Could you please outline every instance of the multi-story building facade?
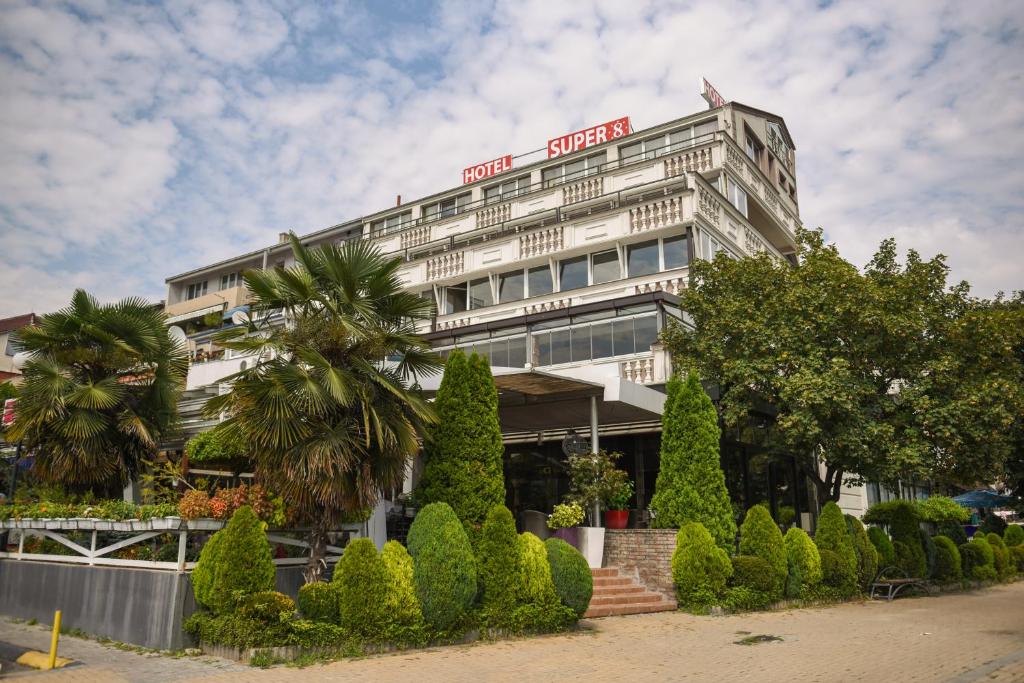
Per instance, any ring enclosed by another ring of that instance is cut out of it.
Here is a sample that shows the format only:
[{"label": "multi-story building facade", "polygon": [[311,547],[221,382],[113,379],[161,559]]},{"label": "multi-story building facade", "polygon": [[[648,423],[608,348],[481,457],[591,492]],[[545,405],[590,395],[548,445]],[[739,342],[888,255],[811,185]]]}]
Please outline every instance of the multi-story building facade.
[{"label": "multi-story building facade", "polygon": [[18,330],[36,322],[36,317],[34,313],[29,313],[0,320],[0,382],[12,381],[17,382],[21,374],[21,372],[14,358],[18,350],[14,337]]},{"label": "multi-story building facade", "polygon": [[[607,449],[624,452],[622,463],[636,482],[635,508],[643,514],[654,488],[664,387],[672,363],[658,343],[659,332],[673,319],[682,319],[677,293],[687,285],[689,263],[724,252],[735,257],[765,252],[780,260],[794,261],[799,217],[795,146],[781,116],[733,102],[634,132],[625,118],[549,141],[545,154],[514,167],[511,156],[467,168],[460,186],[302,236],[308,246],[366,238],[403,261],[401,273],[408,288],[435,303],[436,315],[420,330],[442,355],[457,346],[489,357],[500,391],[501,421],[507,447],[506,477],[510,508],[548,512],[568,486],[560,465],[565,437],[581,432]],[[283,235],[278,244],[169,278],[166,314],[187,333],[195,356],[188,377],[190,407],[218,389],[218,381],[253,360],[215,348],[211,330],[243,310],[247,299],[239,274],[246,269],[291,266],[291,251]],[[738,506],[763,500],[797,522],[808,509],[807,488],[792,461],[770,456],[751,439],[726,436],[723,463]]]}]

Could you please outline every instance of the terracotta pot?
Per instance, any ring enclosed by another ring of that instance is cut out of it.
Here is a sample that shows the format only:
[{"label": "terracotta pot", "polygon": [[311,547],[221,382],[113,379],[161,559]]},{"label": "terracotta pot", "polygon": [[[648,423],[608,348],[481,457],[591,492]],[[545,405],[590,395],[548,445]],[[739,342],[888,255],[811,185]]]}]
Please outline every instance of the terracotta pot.
[{"label": "terracotta pot", "polygon": [[629,516],[629,510],[607,510],[605,514],[605,524],[608,529],[623,529],[627,528]]},{"label": "terracotta pot", "polygon": [[563,540],[579,550],[578,535],[578,527],[569,527],[567,528],[562,528],[554,530],[553,534],[554,536]]}]

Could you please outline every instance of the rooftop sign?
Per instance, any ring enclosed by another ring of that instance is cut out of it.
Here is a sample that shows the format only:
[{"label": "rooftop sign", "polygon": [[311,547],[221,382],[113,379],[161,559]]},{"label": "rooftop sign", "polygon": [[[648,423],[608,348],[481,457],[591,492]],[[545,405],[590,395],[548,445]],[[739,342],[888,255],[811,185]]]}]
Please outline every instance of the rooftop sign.
[{"label": "rooftop sign", "polygon": [[552,158],[577,151],[628,135],[630,131],[629,117],[624,117],[549,140],[547,147],[547,157]]},{"label": "rooftop sign", "polygon": [[710,83],[706,78],[702,78],[702,90],[701,95],[708,103],[711,109],[726,105],[726,101],[714,87]]},{"label": "rooftop sign", "polygon": [[478,181],[495,175],[510,170],[513,164],[513,158],[510,154],[499,158],[468,167],[463,170],[463,183],[466,184]]}]

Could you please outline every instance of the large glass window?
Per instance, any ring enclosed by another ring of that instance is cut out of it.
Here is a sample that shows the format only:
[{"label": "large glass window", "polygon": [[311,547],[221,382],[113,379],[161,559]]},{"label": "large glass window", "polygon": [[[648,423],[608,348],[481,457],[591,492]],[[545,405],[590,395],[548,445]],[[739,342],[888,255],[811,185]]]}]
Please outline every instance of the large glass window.
[{"label": "large glass window", "polygon": [[571,329],[571,359],[575,362],[589,360],[591,357],[591,328],[586,326]]},{"label": "large glass window", "polygon": [[659,252],[657,239],[652,241],[629,245],[627,249],[627,268],[629,277],[633,277],[655,273],[659,271]]},{"label": "large glass window", "polygon": [[584,361],[649,352],[650,346],[657,340],[657,319],[654,313],[633,317],[617,318],[590,323],[577,324],[570,327],[557,328],[549,332],[535,326],[532,336],[534,347],[533,361],[539,366]]},{"label": "large glass window", "polygon": [[220,289],[223,290],[234,287],[240,284],[240,273],[229,273],[221,277]]},{"label": "large glass window", "polygon": [[592,257],[593,261],[593,283],[595,284],[607,282],[621,278],[621,269],[619,264],[618,253],[615,249],[607,251],[595,253]]},{"label": "large glass window", "polygon": [[669,133],[669,141],[672,146],[684,147],[693,144],[700,144],[712,140],[714,132],[718,130],[718,121],[716,117]]},{"label": "large glass window", "polygon": [[563,260],[559,262],[559,277],[560,291],[566,291],[588,286],[588,275],[587,270],[588,256],[581,256],[575,258]]},{"label": "large glass window", "polygon": [[498,292],[499,303],[503,303],[520,300],[524,298],[524,271],[520,270],[499,275]]},{"label": "large glass window", "polygon": [[445,313],[448,314],[467,311],[467,289],[465,284],[460,284],[445,287]]},{"label": "large glass window", "polygon": [[532,297],[553,293],[553,286],[551,268],[546,265],[531,268],[527,271],[528,275],[528,296]]},{"label": "large glass window", "polygon": [[613,329],[613,345],[614,355],[626,355],[635,353],[637,350],[634,337],[635,326],[634,319],[627,319],[625,320],[615,320],[612,325]]},{"label": "large glass window", "polygon": [[188,285],[186,292],[186,300],[191,300],[207,294],[208,285],[208,281],[204,281]]},{"label": "large glass window", "polygon": [[689,254],[687,237],[684,233],[683,235],[665,238],[663,241],[664,265],[666,270],[687,266],[689,262]]},{"label": "large glass window", "polygon": [[658,335],[657,328],[657,320],[655,316],[633,318],[634,328],[635,352],[639,353],[649,351],[651,345],[655,343]]},{"label": "large glass window", "polygon": [[747,193],[731,178],[727,178],[728,198],[730,202],[744,217],[748,217],[748,210]]},{"label": "large glass window", "polygon": [[442,199],[436,202],[432,202],[421,206],[421,214],[424,221],[452,216],[462,212],[469,204],[471,200],[471,193],[465,193],[454,197],[450,197]]},{"label": "large glass window", "polygon": [[602,164],[606,163],[607,153],[603,151],[580,159],[547,168],[542,171],[542,179],[545,187],[547,187],[598,173]]},{"label": "large glass window", "polygon": [[570,329],[563,329],[557,330],[551,333],[551,364],[559,364],[571,362]]},{"label": "large glass window", "polygon": [[411,211],[405,211],[376,221],[371,224],[371,230],[375,233],[389,233],[403,228],[412,221],[411,215]]},{"label": "large glass window", "polygon": [[485,203],[489,203],[501,201],[523,194],[529,191],[530,183],[530,175],[525,175],[520,177],[504,181],[486,188],[483,191]]},{"label": "large glass window", "polygon": [[470,282],[469,292],[471,308],[477,309],[493,305],[493,300],[490,279],[486,277],[485,278],[475,279]]},{"label": "large glass window", "polygon": [[609,322],[591,325],[591,331],[593,358],[603,358],[612,356],[616,354],[614,347],[613,336],[613,323]]}]

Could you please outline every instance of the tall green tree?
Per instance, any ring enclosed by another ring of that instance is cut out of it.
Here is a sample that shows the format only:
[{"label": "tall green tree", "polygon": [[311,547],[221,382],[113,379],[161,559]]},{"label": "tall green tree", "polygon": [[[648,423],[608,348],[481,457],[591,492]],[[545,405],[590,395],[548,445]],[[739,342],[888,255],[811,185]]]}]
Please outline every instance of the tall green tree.
[{"label": "tall green tree", "polygon": [[476,539],[488,514],[494,506],[503,504],[505,499],[503,468],[504,450],[498,418],[497,392],[487,359],[474,353],[469,359],[461,350],[456,349],[449,355],[442,380],[434,402],[438,418],[436,425],[429,428],[424,446],[424,470],[417,489],[417,499],[424,503],[443,502],[449,504],[465,526],[472,539]]},{"label": "tall green tree", "polygon": [[690,373],[685,382],[674,376],[667,384],[661,441],[660,468],[650,506],[655,513],[651,524],[658,528],[679,528],[688,523],[698,522],[710,532],[718,546],[731,553],[735,545],[736,526],[720,462],[720,432],[716,409],[694,373]]},{"label": "tall green tree", "polygon": [[729,430],[748,427],[751,411],[769,405],[776,411],[771,448],[796,455],[802,469],[817,486],[819,503],[838,499],[844,477],[892,483],[917,476],[952,482],[994,477],[1010,450],[1008,430],[1019,411],[1019,396],[1013,389],[1014,366],[1005,362],[1021,332],[1011,327],[1010,316],[987,313],[992,304],[972,298],[965,283],[949,287],[944,256],[926,261],[910,250],[901,266],[893,240],[886,240],[863,272],[842,258],[835,247],[824,243],[821,230],[799,232],[796,266],[765,255],[737,260],[723,257],[691,264],[692,286],[683,292],[681,305],[693,324],[675,326],[665,335],[676,362],[695,368],[705,380],[718,384],[722,417]]},{"label": "tall green tree", "polygon": [[[251,297],[251,325],[219,333],[217,341],[225,347],[259,354],[252,366],[229,378],[232,390],[207,402],[208,414],[228,413],[226,428],[236,430],[256,465],[257,480],[281,494],[303,522],[311,525],[312,551],[305,578],[311,582],[319,577],[327,532],[347,516],[374,507],[383,492],[401,485],[409,459],[419,450],[418,440],[434,413],[414,385],[417,376],[436,371],[440,364],[414,326],[430,314],[429,302],[403,290],[397,271],[402,261],[382,256],[377,248],[363,241],[307,249],[291,234],[294,267],[244,273],[243,278]],[[288,324],[274,323],[276,313],[283,313]]]},{"label": "tall green tree", "polygon": [[112,304],[101,304],[83,290],[76,290],[68,307],[39,318],[36,324],[21,329],[17,336],[22,349],[31,354],[24,368],[15,421],[6,434],[7,441],[23,440],[25,450],[34,454],[36,476],[65,485],[121,485],[136,477],[142,461],[154,455],[161,440],[177,426],[177,400],[183,388],[188,366],[186,350],[169,338],[162,310],[138,298],[128,298]]}]

